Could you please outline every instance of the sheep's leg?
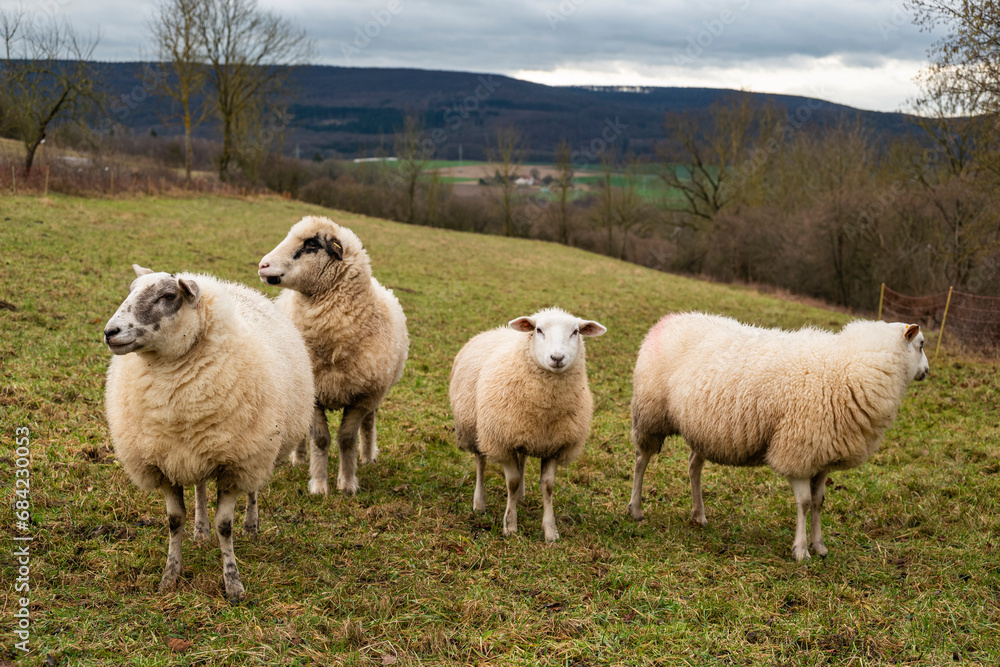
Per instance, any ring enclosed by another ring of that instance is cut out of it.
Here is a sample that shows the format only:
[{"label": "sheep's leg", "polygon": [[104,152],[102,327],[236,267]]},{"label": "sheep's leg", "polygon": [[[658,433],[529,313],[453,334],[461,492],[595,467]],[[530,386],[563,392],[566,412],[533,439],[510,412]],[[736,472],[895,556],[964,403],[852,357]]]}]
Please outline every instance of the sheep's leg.
[{"label": "sheep's leg", "polygon": [[644,474],[654,452],[646,450],[637,447],[635,453],[634,476],[633,481],[632,494],[628,506],[629,515],[636,521],[643,521],[644,516],[642,508],[642,490]]},{"label": "sheep's leg", "polygon": [[808,518],[813,506],[811,483],[810,478],[788,478],[795,497],[797,512],[797,519],[795,535],[793,543],[793,555],[798,562],[810,558],[807,540],[807,531],[806,527]]},{"label": "sheep's leg", "polygon": [[200,542],[207,541],[210,534],[210,524],[208,519],[206,482],[202,481],[197,484],[195,488],[195,522],[193,540]]},{"label": "sheep's leg", "polygon": [[377,445],[376,430],[376,420],[377,410],[373,410],[371,413],[365,414],[361,422],[360,435],[360,459],[362,464],[369,464],[375,462],[379,453],[379,449]]},{"label": "sheep's leg", "polygon": [[337,437],[339,450],[339,471],[337,483],[337,488],[347,495],[355,495],[359,489],[359,485],[356,475],[358,459],[358,430],[365,414],[363,410],[353,407],[346,407],[344,411]]},{"label": "sheep's leg", "polygon": [[821,526],[821,512],[825,496],[825,489],[827,477],[826,471],[815,474],[810,482],[811,492],[811,548],[818,556],[827,556],[828,550],[823,542]]},{"label": "sheep's leg", "polygon": [[247,502],[243,527],[244,533],[248,535],[254,535],[258,534],[259,524],[258,505],[256,492],[248,492],[247,497]]},{"label": "sheep's leg", "polygon": [[224,486],[220,480],[219,485],[215,524],[222,556],[224,585],[228,599],[232,602],[236,602],[244,598],[245,590],[241,582],[233,547],[232,529],[235,507],[239,493],[235,490],[228,486]]},{"label": "sheep's leg", "polygon": [[[523,482],[526,462],[527,458],[526,454],[520,453],[517,456],[519,475]],[[525,494],[525,489],[526,485],[522,483],[520,486],[518,501],[524,500]]]},{"label": "sheep's leg", "polygon": [[519,462],[516,457],[502,462],[506,479],[507,491],[507,504],[504,516],[503,532],[506,536],[517,533],[517,505],[521,488],[523,484],[523,479]]},{"label": "sheep's leg", "polygon": [[543,518],[542,523],[545,540],[549,542],[556,542],[559,536],[556,524],[553,506],[554,481],[557,465],[555,459],[543,459],[541,463],[540,482],[540,488],[543,506]]},{"label": "sheep's leg", "polygon": [[692,498],[692,502],[691,521],[702,526],[706,526],[708,522],[705,515],[703,502],[701,482],[701,475],[705,460],[703,457],[692,449],[689,456],[689,476]]},{"label": "sheep's leg", "polygon": [[485,456],[481,454],[474,454],[476,461],[476,480],[473,501],[473,509],[475,512],[482,513],[486,511],[485,492],[485,473],[487,461]]},{"label": "sheep's leg", "polygon": [[159,586],[159,592],[163,594],[174,590],[182,568],[182,546],[186,513],[183,496],[183,487],[179,485],[171,485],[165,482],[161,487],[165,499],[169,528],[169,538],[167,558]]},{"label": "sheep's leg", "polygon": [[310,493],[328,495],[328,466],[329,448],[331,440],[325,410],[322,406],[316,405],[314,409],[313,422],[310,429],[310,433],[312,444],[310,462],[310,478],[308,489]]},{"label": "sheep's leg", "polygon": [[289,461],[292,466],[296,466],[303,462],[308,460],[309,454],[309,437],[305,436],[299,443],[295,449],[293,449],[289,455]]}]

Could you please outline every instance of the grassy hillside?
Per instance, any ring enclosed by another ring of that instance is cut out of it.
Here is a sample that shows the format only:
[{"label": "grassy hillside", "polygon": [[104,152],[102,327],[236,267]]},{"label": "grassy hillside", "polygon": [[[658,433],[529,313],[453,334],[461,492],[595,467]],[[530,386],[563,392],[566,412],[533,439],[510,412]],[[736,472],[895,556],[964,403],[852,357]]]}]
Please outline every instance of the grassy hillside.
[{"label": "grassy hillside", "polygon": [[[167,664],[528,664],[561,665],[636,664],[941,664],[955,660],[991,665],[1000,661],[998,376],[996,364],[946,357],[931,366],[931,378],[912,387],[881,451],[863,468],[833,475],[824,515],[829,557],[797,565],[790,555],[796,513],[788,484],[767,469],[705,468],[706,529],[690,527],[685,445],[671,438],[646,474],[646,521],[637,525],[625,516],[633,465],[628,433],[631,367],[641,338],[658,317],[671,310],[703,309],[766,325],[839,327],[847,316],[732,288],[674,277],[556,245],[440,231],[337,214],[365,240],[378,278],[395,290],[407,312],[412,344],[406,375],[382,407],[379,462],[358,471],[363,491],[355,498],[309,496],[306,470],[282,465],[261,497],[261,534],[251,541],[236,529],[236,552],[249,598],[236,607],[224,600],[218,546],[184,543],[185,568],[177,594],[155,594],[167,547],[163,498],[136,489],[115,462],[103,416],[103,375],[110,355],[101,342],[102,327],[127,293],[132,261],[160,270],[201,270],[263,288],[255,276],[256,263],[300,216],[319,209],[281,200],[173,199],[96,200],[5,198],[0,201],[0,331],[3,503],[14,504],[15,428],[30,428],[32,531],[30,571],[31,656],[22,660],[12,631],[19,596],[7,585],[17,577],[11,513],[3,512],[1,662],[18,660],[28,665]],[[555,508],[561,540],[553,546],[542,541],[537,460],[528,463],[529,486],[515,538],[500,533],[504,494],[499,467],[488,471],[486,516],[471,512],[474,461],[453,445],[446,384],[452,357],[470,335],[553,303],[605,325],[609,334],[588,343],[588,362],[596,409],[592,433],[582,459],[557,473]]]}]

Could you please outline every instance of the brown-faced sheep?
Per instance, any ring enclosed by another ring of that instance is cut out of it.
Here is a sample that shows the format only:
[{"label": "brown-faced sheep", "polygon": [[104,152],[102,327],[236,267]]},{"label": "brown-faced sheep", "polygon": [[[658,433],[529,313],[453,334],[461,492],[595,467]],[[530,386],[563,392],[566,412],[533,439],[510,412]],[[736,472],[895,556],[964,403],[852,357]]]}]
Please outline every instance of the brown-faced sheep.
[{"label": "brown-faced sheep", "polygon": [[276,302],[302,332],[311,356],[316,390],[311,449],[309,492],[328,494],[328,453],[330,437],[325,410],[344,410],[337,439],[340,452],[337,488],[350,496],[360,489],[356,473],[358,454],[357,440],[360,426],[361,461],[368,464],[377,458],[376,417],[380,404],[392,386],[402,377],[409,346],[405,315],[396,297],[372,276],[369,257],[357,235],[325,217],[306,217],[292,227],[285,239],[260,261],[258,274],[266,283],[285,287]]}]

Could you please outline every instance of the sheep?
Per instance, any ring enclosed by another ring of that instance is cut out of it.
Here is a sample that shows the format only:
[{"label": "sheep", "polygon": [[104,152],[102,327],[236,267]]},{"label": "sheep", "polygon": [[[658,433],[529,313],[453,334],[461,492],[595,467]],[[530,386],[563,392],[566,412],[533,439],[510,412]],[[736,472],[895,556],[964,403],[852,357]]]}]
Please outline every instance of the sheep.
[{"label": "sheep", "polygon": [[141,489],[163,491],[170,529],[167,560],[159,586],[161,594],[174,590],[182,567],[181,547],[186,516],[183,494],[184,486],[196,485],[194,540],[205,540],[209,534],[204,484],[210,477],[216,480],[218,499],[215,526],[221,548],[226,596],[234,603],[245,596],[233,550],[232,527],[235,502],[242,492],[248,495],[244,532],[253,536],[258,530],[257,492],[267,483],[274,465],[307,436],[311,417],[313,382],[308,353],[299,332],[271,301],[255,290],[206,275],[182,273],[176,276],[133,265],[136,275],[127,297],[104,328],[104,340],[112,353],[106,380],[106,416],[117,459],[133,482]]},{"label": "sheep", "polygon": [[507,326],[480,333],[467,342],[456,356],[451,373],[449,393],[458,446],[474,455],[476,460],[476,480],[473,501],[474,512],[486,512],[484,478],[487,459],[500,462],[504,470],[508,495],[502,533],[509,535],[517,532],[517,501],[524,496],[523,481],[525,458],[531,456],[541,458],[540,488],[543,504],[543,531],[546,542],[555,542],[558,538],[552,501],[556,467],[572,461],[581,453],[590,428],[593,400],[588,388],[583,337],[595,337],[606,333],[606,328],[597,322],[581,320],[560,309],[552,308],[510,321]]},{"label": "sheep", "polygon": [[325,410],[344,410],[337,438],[340,455],[337,488],[348,496],[358,493],[357,467],[359,426],[362,463],[371,463],[377,459],[376,416],[380,405],[392,386],[401,379],[408,354],[409,341],[404,312],[396,297],[372,276],[369,257],[356,233],[324,217],[307,216],[293,226],[282,242],[260,260],[258,274],[264,283],[286,287],[275,300],[303,334],[312,360],[316,393],[311,435],[310,480],[307,488],[312,494],[328,494],[328,451],[331,440]]},{"label": "sheep", "polygon": [[797,525],[792,550],[797,562],[810,557],[806,534],[807,513],[811,514],[811,548],[822,557],[829,553],[822,539],[820,515],[828,472],[861,466],[877,449],[885,431],[892,423],[910,381],[924,379],[930,371],[919,326],[858,320],[850,323],[836,334],[809,327],[795,332],[744,325],[730,318],[698,312],[664,316],[648,333],[641,346],[633,374],[632,437],[635,449],[634,481],[628,511],[634,520],[643,520],[641,492],[644,472],[652,455],[659,452],[667,435],[681,434],[689,445],[689,478],[693,503],[691,518],[693,523],[707,526],[701,494],[701,472],[705,461],[734,466],[767,466],[790,481],[797,507]]}]

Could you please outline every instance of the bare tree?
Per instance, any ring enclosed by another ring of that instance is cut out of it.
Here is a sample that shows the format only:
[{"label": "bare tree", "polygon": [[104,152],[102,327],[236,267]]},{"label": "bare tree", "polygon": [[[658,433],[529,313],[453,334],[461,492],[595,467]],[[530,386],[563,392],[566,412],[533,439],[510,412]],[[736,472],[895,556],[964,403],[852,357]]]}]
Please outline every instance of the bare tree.
[{"label": "bare tree", "polygon": [[[394,138],[395,152],[398,159],[398,174],[406,191],[407,210],[405,216],[405,223],[414,224],[416,215],[416,199],[418,182],[428,161],[432,156],[433,150],[429,151],[424,148],[421,142],[423,127],[419,116],[414,112],[405,117],[402,132],[397,133]],[[434,142],[429,142],[432,147]]]},{"label": "bare tree", "polygon": [[248,115],[265,111],[285,83],[292,67],[305,64],[312,53],[314,47],[305,32],[278,15],[259,9],[256,0],[201,0],[197,21],[199,39],[204,47],[209,70],[208,79],[214,91],[215,109],[223,128],[223,144],[219,162],[220,178],[228,178],[231,164],[237,155],[237,141],[241,131],[254,126]]},{"label": "bare tree", "polygon": [[740,93],[713,104],[709,112],[707,124],[696,123],[689,114],[668,114],[665,123],[666,133],[676,135],[682,148],[681,165],[664,155],[665,168],[660,174],[667,187],[679,191],[684,198],[687,212],[696,217],[710,220],[722,209],[739,198],[742,188],[757,172],[758,165],[751,160],[751,150],[756,140],[769,136],[775,123],[774,110],[756,108],[749,93]]},{"label": "bare tree", "polygon": [[642,165],[634,155],[630,155],[626,161],[622,178],[622,185],[614,190],[615,194],[613,198],[614,224],[620,230],[621,242],[617,254],[618,258],[623,260],[627,259],[628,239],[630,234],[637,228],[645,224],[651,215],[651,208],[643,198],[640,188],[643,178]]},{"label": "bare tree", "polygon": [[525,231],[516,223],[514,214],[517,201],[516,182],[517,172],[521,165],[523,147],[519,131],[514,126],[501,126],[496,129],[496,145],[489,150],[489,161],[497,165],[497,179],[499,183],[500,190],[496,197],[501,213],[503,235],[507,236],[522,235]]},{"label": "bare tree", "polygon": [[615,191],[613,182],[616,157],[614,149],[610,148],[601,153],[601,169],[597,202],[593,210],[593,215],[598,227],[607,230],[607,254],[613,255],[614,251],[615,207]]},{"label": "bare tree", "polygon": [[557,176],[553,182],[557,192],[558,201],[557,218],[557,238],[560,243],[569,244],[569,212],[568,207],[569,193],[573,186],[574,169],[571,159],[571,150],[567,142],[564,138],[555,151],[555,164]]},{"label": "bare tree", "polygon": [[85,40],[79,37],[68,22],[53,19],[44,23],[22,8],[13,10],[0,7],[0,35],[4,47],[3,62],[0,68],[0,106],[3,116],[0,122],[20,138],[26,149],[24,168],[30,174],[36,152],[52,127],[67,120],[78,120],[100,103],[100,96],[95,86],[96,77],[89,61],[100,37]]},{"label": "bare tree", "polygon": [[944,27],[948,32],[932,46],[929,52],[932,62],[925,75],[929,78],[938,79],[938,84],[952,97],[972,102],[971,113],[1000,113],[1000,0],[906,0],[905,4],[915,15],[915,22],[925,30]]},{"label": "bare tree", "polygon": [[152,18],[146,23],[155,51],[157,63],[153,75],[153,80],[148,82],[156,93],[177,103],[178,109],[174,115],[168,113],[162,114],[165,123],[178,122],[184,127],[184,140],[185,181],[190,184],[193,158],[192,132],[205,117],[209,109],[204,94],[207,73],[204,63],[204,50],[202,40],[202,33],[198,30],[199,0],[158,0]]},{"label": "bare tree", "polygon": [[980,93],[965,89],[955,89],[951,72],[936,71],[922,80],[923,95],[915,102],[915,120],[927,137],[932,150],[923,152],[913,166],[916,180],[928,194],[938,214],[941,226],[940,242],[948,280],[952,284],[965,285],[987,255],[996,249],[1000,239],[995,203],[988,202],[988,194],[995,192],[996,178],[994,153],[1000,140],[994,126],[994,119],[985,115],[966,115],[975,105]]}]

